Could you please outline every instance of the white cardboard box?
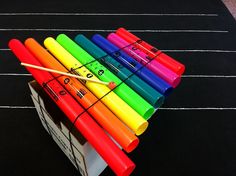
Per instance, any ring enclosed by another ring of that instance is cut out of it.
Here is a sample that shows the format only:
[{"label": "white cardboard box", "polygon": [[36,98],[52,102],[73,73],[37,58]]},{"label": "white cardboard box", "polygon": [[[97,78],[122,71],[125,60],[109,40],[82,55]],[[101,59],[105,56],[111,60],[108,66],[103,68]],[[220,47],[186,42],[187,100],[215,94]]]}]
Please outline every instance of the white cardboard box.
[{"label": "white cardboard box", "polygon": [[[56,105],[47,95],[36,81],[30,81],[29,85],[31,92],[31,97],[33,101],[37,111],[42,124],[46,130],[51,136],[61,149],[74,165],[78,169],[82,176],[97,176],[105,169],[107,165],[103,159],[100,156],[78,131],[73,128],[75,130],[69,130],[72,124],[67,118],[64,114]],[[71,138],[71,143],[69,142]],[[76,159],[77,165],[75,162]]]}]

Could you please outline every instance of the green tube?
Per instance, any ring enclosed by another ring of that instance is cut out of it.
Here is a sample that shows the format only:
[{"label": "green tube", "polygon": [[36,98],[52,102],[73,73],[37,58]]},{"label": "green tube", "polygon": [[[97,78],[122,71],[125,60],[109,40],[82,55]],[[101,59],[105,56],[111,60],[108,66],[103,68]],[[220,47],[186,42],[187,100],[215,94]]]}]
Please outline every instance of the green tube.
[{"label": "green tube", "polygon": [[163,104],[164,100],[164,96],[157,91],[149,85],[144,81],[134,74],[129,70],[125,67],[123,66],[117,61],[100,48],[96,45],[90,40],[83,35],[82,34],[78,34],[74,39],[76,43],[103,65],[128,85],[140,95],[148,102],[156,108],[158,108]]},{"label": "green tube", "polygon": [[107,69],[84,50],[72,40],[64,34],[59,34],[61,35],[58,35],[56,40],[71,54],[80,62],[84,65],[92,72],[101,80],[104,81],[109,82],[113,81],[114,82],[118,85],[113,91],[130,106],[141,115],[144,119],[148,119],[154,112],[154,107],[152,106],[132,89],[120,80],[120,79]]}]

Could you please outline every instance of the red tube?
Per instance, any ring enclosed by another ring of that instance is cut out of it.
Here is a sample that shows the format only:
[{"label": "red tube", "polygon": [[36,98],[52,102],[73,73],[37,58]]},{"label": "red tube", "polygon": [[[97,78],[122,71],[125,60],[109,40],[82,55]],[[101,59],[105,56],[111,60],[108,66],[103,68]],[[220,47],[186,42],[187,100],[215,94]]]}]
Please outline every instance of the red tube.
[{"label": "red tube", "polygon": [[[95,149],[107,163],[110,167],[117,175],[124,176],[130,175],[134,169],[135,165],[118,147],[106,134],[95,122],[87,112],[84,112],[84,110],[73,98],[59,83],[55,78],[54,80],[50,73],[32,68],[26,67],[26,68],[32,75],[36,80],[44,89],[47,93],[63,112],[64,112],[73,124],[75,120],[75,126],[88,141]],[[21,62],[23,62],[39,66],[42,66],[36,59],[25,47],[20,41],[16,39],[12,39],[9,43],[9,47]]]},{"label": "red tube", "polygon": [[185,66],[181,63],[172,58],[156,48],[147,43],[125,29],[124,28],[120,28],[116,30],[116,34],[118,35],[131,44],[137,42],[135,45],[135,46],[147,54],[150,58],[154,58],[162,64],[174,72],[179,75],[182,75],[185,70]]},{"label": "red tube", "polygon": [[[139,142],[139,140],[132,131],[126,127],[104,104],[100,101],[83,85],[77,79],[66,76],[63,76],[56,73],[51,73],[54,77],[58,77],[57,79],[74,98],[85,108],[89,108],[88,111],[101,126],[117,141],[126,152],[130,152],[136,148]],[[32,38],[28,38],[25,42],[25,46],[37,59],[43,66],[48,68],[53,69],[64,72],[68,72],[68,70],[58,61],[45,49],[36,41]],[[81,98],[81,93],[78,93],[78,90],[83,90],[83,95]],[[64,81],[67,80],[67,82]]]}]

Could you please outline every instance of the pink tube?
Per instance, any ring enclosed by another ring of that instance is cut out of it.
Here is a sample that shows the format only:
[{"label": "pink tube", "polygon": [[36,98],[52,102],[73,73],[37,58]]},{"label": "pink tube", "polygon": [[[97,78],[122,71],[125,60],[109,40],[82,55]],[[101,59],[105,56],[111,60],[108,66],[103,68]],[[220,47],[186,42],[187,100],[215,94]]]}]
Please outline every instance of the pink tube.
[{"label": "pink tube", "polygon": [[115,45],[120,48],[124,51],[129,55],[139,62],[144,65],[146,64],[146,67],[152,71],[154,73],[160,77],[168,83],[174,88],[180,83],[181,77],[167,68],[161,64],[156,60],[153,59],[153,60],[146,54],[131,44],[130,44],[115,33],[110,33],[107,37],[107,39]]}]

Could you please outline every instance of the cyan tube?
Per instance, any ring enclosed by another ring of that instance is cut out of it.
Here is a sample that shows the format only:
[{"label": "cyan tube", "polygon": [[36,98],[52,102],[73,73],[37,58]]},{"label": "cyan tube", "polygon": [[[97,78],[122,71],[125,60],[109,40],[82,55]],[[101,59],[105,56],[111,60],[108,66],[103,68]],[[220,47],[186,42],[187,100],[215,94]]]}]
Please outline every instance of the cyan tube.
[{"label": "cyan tube", "polygon": [[137,92],[144,98],[152,105],[156,108],[160,107],[163,103],[164,101],[164,97],[157,91],[141,79],[126,68],[110,56],[100,48],[82,34],[80,34],[75,37],[75,41],[85,50],[97,60],[102,64],[105,66],[116,75],[123,81],[126,83]]},{"label": "cyan tube", "polygon": [[[93,81],[83,81],[83,82],[90,91],[106,105],[107,105],[112,112],[132,130],[134,131],[136,135],[140,135],[141,134],[146,130],[148,126],[148,122],[142,117],[124,101],[112,91],[105,85],[100,84],[92,82]],[[51,37],[49,37],[44,40],[44,44],[47,49],[69,70],[70,70],[74,73],[84,77],[94,78],[92,79],[96,80],[100,80],[94,75],[75,58],[59,44],[56,40]]]},{"label": "cyan tube", "polygon": [[173,89],[170,85],[163,80],[157,76],[152,72],[150,70],[143,66],[134,59],[122,51],[121,50],[99,34],[95,34],[92,38],[92,42],[93,40],[97,45],[103,49],[109,54],[126,67],[131,71],[135,73],[141,78],[158,91],[165,96],[168,96]]},{"label": "cyan tube", "polygon": [[87,68],[95,74],[99,79],[103,81],[110,82],[112,81],[116,83],[117,86],[113,91],[130,106],[143,117],[147,120],[154,112],[154,108],[145,100],[132,89],[124,83],[116,76],[97,61],[83,49],[67,36],[64,34],[59,34],[56,40],[72,55]]}]

